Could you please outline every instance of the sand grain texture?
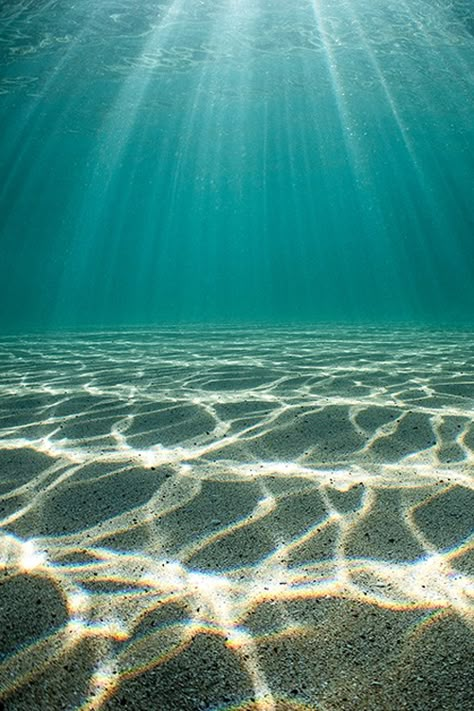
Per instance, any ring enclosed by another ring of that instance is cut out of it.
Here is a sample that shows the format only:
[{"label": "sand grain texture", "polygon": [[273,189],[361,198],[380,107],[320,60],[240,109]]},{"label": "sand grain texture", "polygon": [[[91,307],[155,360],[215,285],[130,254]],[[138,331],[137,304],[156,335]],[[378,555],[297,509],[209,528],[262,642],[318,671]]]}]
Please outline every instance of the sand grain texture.
[{"label": "sand grain texture", "polygon": [[465,711],[474,699],[473,661],[474,532],[474,345],[469,333],[340,329],[179,330],[173,329],[43,337],[10,337],[0,341],[0,612],[0,707],[9,711],[123,709],[175,711],[335,711],[396,709]]}]

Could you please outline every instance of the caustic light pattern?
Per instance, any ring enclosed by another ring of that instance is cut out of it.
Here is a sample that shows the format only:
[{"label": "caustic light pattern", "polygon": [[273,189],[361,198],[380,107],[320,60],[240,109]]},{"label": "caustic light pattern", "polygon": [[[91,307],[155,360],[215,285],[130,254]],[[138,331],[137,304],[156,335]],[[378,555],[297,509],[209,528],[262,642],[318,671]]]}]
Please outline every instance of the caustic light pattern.
[{"label": "caustic light pattern", "polygon": [[60,708],[88,710],[125,708],[279,710],[407,708],[467,708],[474,691],[471,671],[474,582],[473,533],[474,525],[474,349],[469,334],[354,329],[310,330],[287,329],[127,332],[2,339],[0,346],[1,383],[0,398],[1,630],[0,692],[8,709]]}]

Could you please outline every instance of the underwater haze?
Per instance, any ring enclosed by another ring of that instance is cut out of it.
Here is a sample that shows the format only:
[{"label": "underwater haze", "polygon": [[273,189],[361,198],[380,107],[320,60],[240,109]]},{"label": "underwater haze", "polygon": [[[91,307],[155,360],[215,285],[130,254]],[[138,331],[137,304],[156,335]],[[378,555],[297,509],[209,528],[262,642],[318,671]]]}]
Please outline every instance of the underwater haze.
[{"label": "underwater haze", "polygon": [[467,0],[0,0],[0,711],[470,711],[474,704],[474,4]]},{"label": "underwater haze", "polygon": [[0,231],[1,247],[0,280],[1,326],[10,330],[188,322],[346,322],[471,323],[474,304],[474,182],[472,178],[474,135],[474,10],[470,0],[174,0],[20,1],[0,5],[0,130],[1,142]]}]

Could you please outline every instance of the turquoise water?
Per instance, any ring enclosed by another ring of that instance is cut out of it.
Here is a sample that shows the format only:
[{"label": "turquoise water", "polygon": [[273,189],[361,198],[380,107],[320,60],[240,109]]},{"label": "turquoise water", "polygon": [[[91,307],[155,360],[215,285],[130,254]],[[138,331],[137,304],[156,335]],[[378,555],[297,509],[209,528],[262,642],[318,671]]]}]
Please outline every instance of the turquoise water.
[{"label": "turquoise water", "polygon": [[468,0],[23,0],[0,5],[0,711],[466,711],[472,707],[474,642],[474,9]]},{"label": "turquoise water", "polygon": [[187,322],[204,323],[384,322],[441,324],[472,323],[474,285],[474,156],[474,14],[469,0],[330,0],[207,0],[199,3],[183,0],[132,3],[125,0],[23,2],[1,4],[0,88],[1,181],[0,186],[0,295],[2,328],[24,330]]}]

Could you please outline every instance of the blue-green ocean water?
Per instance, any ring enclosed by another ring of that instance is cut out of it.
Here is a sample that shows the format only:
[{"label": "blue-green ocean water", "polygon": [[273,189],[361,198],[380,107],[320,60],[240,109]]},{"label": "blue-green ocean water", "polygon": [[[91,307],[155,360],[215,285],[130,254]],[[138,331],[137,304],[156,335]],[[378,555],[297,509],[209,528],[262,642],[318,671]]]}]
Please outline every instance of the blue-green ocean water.
[{"label": "blue-green ocean water", "polygon": [[472,322],[474,299],[474,10],[470,0],[146,0],[19,1],[0,4],[0,327],[18,330],[191,322],[355,322],[457,324]]},{"label": "blue-green ocean water", "polygon": [[474,0],[0,0],[0,711],[438,711],[469,711],[474,697],[474,234]]}]

